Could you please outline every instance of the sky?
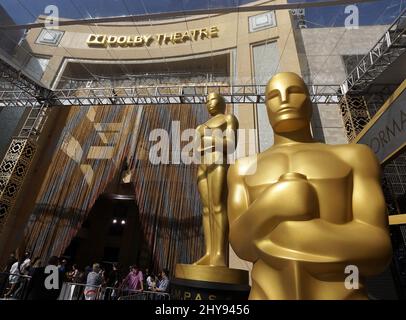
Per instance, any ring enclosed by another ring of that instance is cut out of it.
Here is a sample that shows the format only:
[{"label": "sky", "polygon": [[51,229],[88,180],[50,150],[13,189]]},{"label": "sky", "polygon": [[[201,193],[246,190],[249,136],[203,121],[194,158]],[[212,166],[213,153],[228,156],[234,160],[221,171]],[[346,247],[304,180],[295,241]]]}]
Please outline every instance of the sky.
[{"label": "sky", "polygon": [[[153,13],[173,11],[227,7],[234,7],[251,2],[250,0],[0,0],[0,4],[17,24],[24,24],[34,22],[37,16],[45,13],[45,8],[49,5],[56,5],[59,10],[60,17],[75,19],[103,17],[112,16],[119,16],[133,14]],[[392,22],[406,6],[406,0],[381,0],[368,3],[358,4],[360,20],[360,25],[387,24]],[[321,8],[306,9],[306,20],[308,27],[320,27],[343,26],[346,17],[345,6],[334,6]],[[288,2],[314,2],[318,0],[288,0]]]}]

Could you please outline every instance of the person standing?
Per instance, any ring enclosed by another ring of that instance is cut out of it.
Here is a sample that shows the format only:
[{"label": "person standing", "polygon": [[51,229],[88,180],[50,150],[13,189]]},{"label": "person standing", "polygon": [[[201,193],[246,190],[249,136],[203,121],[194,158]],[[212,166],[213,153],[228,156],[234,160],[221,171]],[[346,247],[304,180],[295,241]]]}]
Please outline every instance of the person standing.
[{"label": "person standing", "polygon": [[73,264],[72,266],[72,270],[66,274],[67,280],[69,282],[71,282],[70,289],[70,293],[69,300],[77,300],[79,297],[80,288],[76,285],[79,284],[83,282],[84,274],[79,268],[77,264]]},{"label": "person standing", "polygon": [[91,272],[88,274],[87,279],[86,286],[84,291],[84,295],[86,300],[96,300],[100,288],[103,283],[102,271],[100,265],[97,263],[95,263]]},{"label": "person standing", "polygon": [[123,290],[134,291],[142,291],[144,290],[143,285],[143,274],[141,270],[135,265],[132,265],[129,273],[123,281],[122,285],[120,286],[125,289]]},{"label": "person standing", "polygon": [[158,286],[155,291],[160,292],[168,292],[170,281],[168,277],[169,272],[167,269],[163,269],[161,272],[161,278],[158,284]]},{"label": "person standing", "polygon": [[28,275],[30,266],[31,264],[30,254],[27,250],[24,255],[23,261],[19,268],[20,269],[20,273],[24,275]]},{"label": "person standing", "polygon": [[17,261],[13,263],[9,271],[9,276],[8,280],[10,287],[8,291],[4,294],[4,298],[8,298],[12,296],[15,292],[18,287],[20,280],[20,269],[21,261]]},{"label": "person standing", "polygon": [[148,290],[153,291],[156,289],[157,279],[157,278],[154,274],[150,274],[150,276],[149,274],[146,280],[147,286],[147,288]]},{"label": "person standing", "polygon": [[83,276],[83,272],[81,272],[77,264],[73,264],[72,266],[72,270],[71,271],[67,273],[67,280],[74,283],[81,283]]},{"label": "person standing", "polygon": [[120,271],[120,267],[118,263],[114,263],[112,267],[112,271],[108,274],[108,276],[106,280],[106,286],[109,288],[106,288],[106,294],[105,299],[107,300],[114,299],[118,296],[117,291],[119,290],[117,290],[120,285],[121,277]]}]

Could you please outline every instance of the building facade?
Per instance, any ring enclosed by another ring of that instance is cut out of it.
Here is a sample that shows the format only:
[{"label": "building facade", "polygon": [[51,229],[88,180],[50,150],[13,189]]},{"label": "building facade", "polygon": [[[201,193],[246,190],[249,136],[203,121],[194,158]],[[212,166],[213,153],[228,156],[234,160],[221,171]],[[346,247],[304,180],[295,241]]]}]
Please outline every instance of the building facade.
[{"label": "building facade", "polygon": [[[53,254],[73,255],[72,242],[91,243],[92,237],[97,241],[105,235],[82,236],[86,231],[83,225],[89,218],[89,214],[97,214],[96,205],[103,195],[121,193],[124,185],[128,194],[133,195],[138,217],[131,217],[137,224],[137,240],[127,235],[127,240],[137,242],[137,253],[128,255],[144,267],[173,267],[176,262],[189,263],[201,255],[203,242],[200,221],[201,209],[195,183],[195,167],[182,164],[172,157],[168,164],[154,165],[150,163],[151,133],[154,129],[181,130],[195,127],[207,119],[208,115],[203,104],[181,104],[115,105],[114,101],[108,105],[101,103],[84,107],[72,106],[54,106],[47,111],[47,120],[35,145],[36,151],[25,180],[33,183],[21,187],[12,210],[8,213],[0,235],[0,244],[5,244],[0,258],[4,261],[9,252],[22,246],[45,259]],[[20,65],[37,80],[50,89],[57,90],[69,89],[78,97],[85,95],[87,90],[94,88],[109,88],[117,92],[131,88],[173,87],[185,85],[216,85],[231,88],[235,85],[264,85],[276,72],[289,71],[301,74],[309,86],[322,85],[327,89],[342,84],[361,59],[384,33],[388,26],[367,26],[351,29],[343,27],[325,28],[306,28],[302,15],[299,22],[288,10],[262,11],[257,11],[184,17],[175,19],[92,24],[63,25],[56,28],[32,28],[7,56],[11,62]],[[242,141],[247,150],[254,145],[254,152],[263,151],[273,145],[273,132],[267,118],[265,105],[260,103],[228,105],[228,110],[237,116],[241,129],[257,130],[254,139]],[[312,126],[313,134],[317,140],[331,144],[350,143],[341,103],[336,103],[315,103]],[[8,126],[0,126],[4,133],[0,146],[2,155],[6,154],[15,131],[22,127],[27,113],[4,107],[1,111],[1,122]],[[105,243],[91,259],[96,260],[120,259],[127,255],[117,252],[122,245]],[[250,264],[237,258],[231,249],[230,266],[250,270]],[[286,2],[282,1],[259,1],[248,5],[278,4]],[[123,173],[130,171],[132,178],[124,184]],[[399,196],[404,195],[404,189],[399,190]],[[44,21],[46,17],[39,17],[38,22]],[[112,181],[117,181],[116,187],[112,187]]]}]

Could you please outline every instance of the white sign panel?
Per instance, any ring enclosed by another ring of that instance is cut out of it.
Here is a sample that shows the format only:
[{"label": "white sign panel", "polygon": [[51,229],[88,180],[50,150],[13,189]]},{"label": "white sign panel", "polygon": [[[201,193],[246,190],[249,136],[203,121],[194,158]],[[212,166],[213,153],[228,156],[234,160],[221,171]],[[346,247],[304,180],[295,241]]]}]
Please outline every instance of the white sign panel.
[{"label": "white sign panel", "polygon": [[393,155],[402,149],[406,146],[406,80],[390,99],[388,100],[383,107],[384,111],[379,113],[371,120],[371,124],[360,133],[360,137],[357,139],[357,143],[366,144],[373,150],[380,161],[382,163],[386,161]]}]

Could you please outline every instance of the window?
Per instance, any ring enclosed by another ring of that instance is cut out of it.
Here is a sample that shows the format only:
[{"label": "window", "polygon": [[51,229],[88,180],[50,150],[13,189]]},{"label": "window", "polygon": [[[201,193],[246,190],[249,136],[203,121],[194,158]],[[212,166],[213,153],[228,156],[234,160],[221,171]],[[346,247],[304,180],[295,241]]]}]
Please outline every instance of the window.
[{"label": "window", "polygon": [[43,28],[36,41],[37,44],[40,44],[54,46],[58,46],[62,37],[64,33],[63,31],[56,30]]},{"label": "window", "polygon": [[265,29],[273,27],[276,27],[275,11],[271,11],[269,12],[249,17],[249,30],[250,32],[254,32]]},{"label": "window", "polygon": [[35,77],[36,79],[40,80],[47,67],[49,60],[48,58],[32,57],[31,57],[25,69],[29,72],[28,73]]}]

